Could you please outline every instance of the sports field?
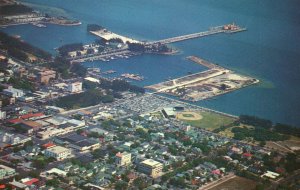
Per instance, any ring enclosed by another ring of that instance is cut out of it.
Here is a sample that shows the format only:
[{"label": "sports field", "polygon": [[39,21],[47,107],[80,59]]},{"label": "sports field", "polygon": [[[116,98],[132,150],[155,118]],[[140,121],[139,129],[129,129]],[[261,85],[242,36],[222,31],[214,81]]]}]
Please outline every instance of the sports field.
[{"label": "sports field", "polygon": [[176,115],[177,119],[181,120],[191,125],[191,126],[204,128],[209,130],[213,130],[220,127],[224,125],[227,125],[235,121],[235,119],[231,117],[226,116],[211,112],[202,111],[194,112],[191,111],[187,112],[182,112]]}]

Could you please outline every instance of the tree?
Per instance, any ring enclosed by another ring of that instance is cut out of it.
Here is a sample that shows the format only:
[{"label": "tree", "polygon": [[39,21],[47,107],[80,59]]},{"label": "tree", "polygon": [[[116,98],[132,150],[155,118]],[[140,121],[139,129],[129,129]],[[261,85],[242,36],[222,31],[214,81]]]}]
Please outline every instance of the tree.
[{"label": "tree", "polygon": [[40,159],[35,159],[37,160],[33,160],[32,164],[34,168],[45,168],[47,164],[48,163],[44,160]]},{"label": "tree", "polygon": [[173,178],[170,180],[170,184],[177,187],[184,188],[186,186],[185,181],[183,177],[179,177],[181,178]]},{"label": "tree", "polygon": [[93,31],[97,31],[106,29],[104,27],[96,24],[88,24],[87,26],[87,30],[88,32]]},{"label": "tree", "polygon": [[83,44],[81,43],[74,43],[70,44],[67,44],[62,46],[58,48],[59,54],[64,57],[65,56],[67,56],[69,52],[76,51],[82,51],[83,49]]},{"label": "tree", "polygon": [[126,190],[128,187],[128,183],[127,183],[124,181],[118,181],[117,183],[116,181],[115,189],[118,190]]},{"label": "tree", "polygon": [[[49,53],[43,50],[33,46],[28,43],[27,43],[16,38],[8,35],[5,33],[0,31],[0,39],[1,49],[7,50],[8,54],[13,57],[14,57],[23,61],[27,61],[28,55],[26,54],[31,54],[37,57],[38,58],[49,61],[50,60],[52,59],[52,55]],[[0,8],[1,10],[3,7]]]},{"label": "tree", "polygon": [[139,189],[141,190],[146,188],[148,185],[148,184],[145,178],[139,177],[137,178],[133,181],[133,185]]},{"label": "tree", "polygon": [[272,122],[269,120],[263,119],[255,116],[241,115],[239,117],[239,121],[244,124],[251,125],[255,127],[270,128],[272,127]]},{"label": "tree", "polygon": [[144,52],[146,49],[145,45],[140,43],[133,43],[127,42],[129,50],[137,52]]},{"label": "tree", "polygon": [[36,170],[33,170],[29,172],[28,175],[33,178],[39,178],[40,172]]},{"label": "tree", "polygon": [[81,77],[85,77],[87,72],[87,69],[83,66],[80,64],[72,64],[70,70],[72,72]]},{"label": "tree", "polygon": [[46,183],[47,186],[56,187],[58,187],[59,183],[60,182],[56,179],[50,179],[52,180],[47,180]]}]

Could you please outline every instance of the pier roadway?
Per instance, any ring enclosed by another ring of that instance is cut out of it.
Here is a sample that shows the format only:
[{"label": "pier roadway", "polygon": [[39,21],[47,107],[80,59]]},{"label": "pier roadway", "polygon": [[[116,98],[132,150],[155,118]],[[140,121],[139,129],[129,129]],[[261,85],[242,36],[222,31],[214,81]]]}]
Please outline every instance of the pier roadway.
[{"label": "pier roadway", "polygon": [[177,42],[191,39],[196,38],[202,37],[215,34],[221,33],[225,33],[225,29],[224,31],[220,26],[220,28],[214,29],[208,31],[196,33],[174,37],[166,39],[156,41],[152,42],[151,43],[151,44],[156,43],[166,44],[173,43]]},{"label": "pier roadway", "polygon": [[157,43],[166,44],[173,43],[177,42],[191,39],[196,38],[212,35],[222,33],[232,33],[241,32],[246,30],[246,28],[242,28],[238,26],[235,26],[235,29],[224,29],[224,26],[218,26],[210,28],[208,31],[206,31],[200,32],[191,34],[174,37],[165,39],[152,42],[148,43],[150,44],[154,44]]}]

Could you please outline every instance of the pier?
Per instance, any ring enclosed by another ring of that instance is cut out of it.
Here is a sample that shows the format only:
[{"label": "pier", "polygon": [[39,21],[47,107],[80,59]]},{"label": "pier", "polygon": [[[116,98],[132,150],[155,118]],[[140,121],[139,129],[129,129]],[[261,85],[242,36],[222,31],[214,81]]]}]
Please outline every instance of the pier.
[{"label": "pier", "polygon": [[185,58],[191,61],[201,65],[210,69],[216,69],[225,70],[224,68],[220,66],[207,61],[195,56],[189,56]]},{"label": "pier", "polygon": [[227,34],[239,32],[246,31],[246,28],[243,28],[238,26],[234,24],[228,24],[228,25],[213,27],[212,27],[207,31],[201,32],[185,35],[169,38],[152,42],[150,42],[150,44],[157,43],[166,44],[173,43],[181,41],[183,41],[191,39],[198,38],[211,35],[222,33],[229,33]]}]

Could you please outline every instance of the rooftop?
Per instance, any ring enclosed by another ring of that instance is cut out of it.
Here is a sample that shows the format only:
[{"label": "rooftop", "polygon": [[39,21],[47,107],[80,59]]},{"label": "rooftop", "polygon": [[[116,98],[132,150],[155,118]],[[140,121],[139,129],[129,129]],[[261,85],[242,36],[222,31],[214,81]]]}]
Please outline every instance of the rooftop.
[{"label": "rooftop", "polygon": [[43,126],[43,125],[37,122],[33,121],[22,121],[21,123],[32,128],[38,128]]},{"label": "rooftop", "polygon": [[149,165],[147,166],[154,167],[161,164],[161,163],[156,161],[152,159],[146,159],[148,160],[144,160],[144,161],[140,163],[142,164]]},{"label": "rooftop", "polygon": [[87,138],[81,135],[79,135],[75,133],[71,134],[63,137],[64,138],[62,139],[71,143],[76,143],[84,140],[87,139]]},{"label": "rooftop", "polygon": [[9,170],[13,170],[15,169],[2,165],[0,165],[0,169]]},{"label": "rooftop", "polygon": [[116,157],[122,158],[121,157],[131,154],[127,152],[120,153],[122,152],[118,152],[116,155]]},{"label": "rooftop", "polygon": [[62,153],[69,150],[69,149],[66,148],[61,146],[53,146],[55,147],[51,147],[46,150],[53,152],[60,154],[58,153]]}]

